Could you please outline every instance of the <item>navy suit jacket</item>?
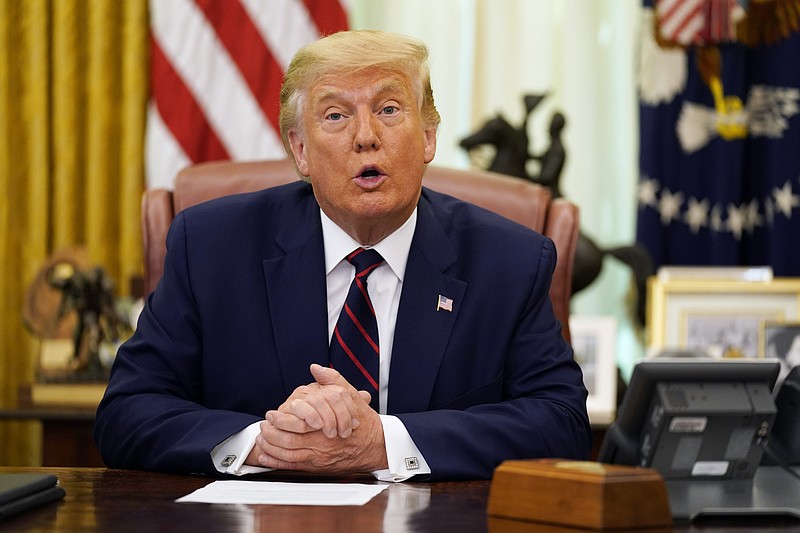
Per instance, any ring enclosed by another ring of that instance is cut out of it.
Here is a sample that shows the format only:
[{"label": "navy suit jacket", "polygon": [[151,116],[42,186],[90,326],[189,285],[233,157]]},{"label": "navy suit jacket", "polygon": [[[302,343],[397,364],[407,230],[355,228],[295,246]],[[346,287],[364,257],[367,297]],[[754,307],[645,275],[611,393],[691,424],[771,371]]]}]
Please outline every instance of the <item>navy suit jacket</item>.
[{"label": "navy suit jacket", "polygon": [[[164,276],[148,299],[133,337],[119,349],[106,394],[97,411],[95,438],[107,466],[218,475],[209,454],[219,443],[279,406],[296,387],[311,382],[310,363],[328,364],[328,330],[323,241],[319,208],[309,184],[298,183],[216,200],[185,210],[177,215],[168,234]],[[480,208],[423,188],[398,311],[388,390],[388,414],[399,416],[432,469],[431,479],[490,478],[495,467],[505,459],[544,457],[588,458],[591,436],[585,404],[587,394],[580,371],[553,315],[548,291],[557,255],[552,240]],[[452,312],[436,309],[439,294],[453,300]]]}]

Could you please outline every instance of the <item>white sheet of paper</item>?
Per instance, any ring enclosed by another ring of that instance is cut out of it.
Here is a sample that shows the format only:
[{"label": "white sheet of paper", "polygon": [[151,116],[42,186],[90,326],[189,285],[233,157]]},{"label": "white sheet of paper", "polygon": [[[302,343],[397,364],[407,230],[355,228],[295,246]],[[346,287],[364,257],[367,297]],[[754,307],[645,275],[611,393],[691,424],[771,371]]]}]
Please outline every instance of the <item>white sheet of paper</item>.
[{"label": "white sheet of paper", "polygon": [[296,483],[260,481],[224,480],[213,482],[187,495],[177,499],[176,502],[252,504],[339,506],[352,505],[363,505],[389,486],[385,484],[367,485],[363,484]]}]

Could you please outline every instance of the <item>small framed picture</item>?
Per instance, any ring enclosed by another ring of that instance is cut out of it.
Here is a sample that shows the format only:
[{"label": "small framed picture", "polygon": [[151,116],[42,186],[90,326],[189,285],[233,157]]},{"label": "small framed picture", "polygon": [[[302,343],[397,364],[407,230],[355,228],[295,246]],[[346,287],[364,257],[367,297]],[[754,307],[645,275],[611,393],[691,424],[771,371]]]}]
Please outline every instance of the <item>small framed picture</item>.
[{"label": "small framed picture", "polygon": [[700,312],[687,315],[686,320],[685,349],[696,350],[715,357],[742,357],[755,358],[758,354],[758,338],[759,326],[768,315],[752,314],[747,313],[741,314],[711,314]]},{"label": "small framed picture", "polygon": [[800,321],[785,322],[781,321],[767,321],[762,323],[760,339],[760,352],[763,357],[779,359],[781,366],[781,370],[777,382],[781,382],[791,369],[800,364]]},{"label": "small framed picture", "polygon": [[689,350],[716,357],[739,357],[754,358],[759,357],[759,334],[762,323],[800,321],[800,278],[776,278],[766,281],[752,281],[692,278],[664,280],[654,276],[648,281],[648,304],[647,313],[648,351],[669,350]]},{"label": "small framed picture", "polygon": [[570,329],[575,359],[581,367],[584,377],[584,382],[588,390],[587,406],[590,422],[594,425],[601,425],[613,422],[616,412],[617,377],[616,358],[616,337],[617,325],[616,318],[612,316],[572,315],[570,319]]}]

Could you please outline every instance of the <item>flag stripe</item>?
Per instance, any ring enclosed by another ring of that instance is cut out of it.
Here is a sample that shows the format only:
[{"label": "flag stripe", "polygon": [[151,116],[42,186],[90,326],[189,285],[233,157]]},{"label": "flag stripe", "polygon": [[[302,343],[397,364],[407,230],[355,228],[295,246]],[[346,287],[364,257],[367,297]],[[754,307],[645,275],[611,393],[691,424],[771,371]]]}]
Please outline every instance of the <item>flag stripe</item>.
[{"label": "flag stripe", "polygon": [[204,114],[191,93],[180,79],[155,39],[151,37],[152,91],[162,120],[175,135],[185,154],[193,161],[220,159],[228,159],[229,155],[206,120]]},{"label": "flag stripe", "polygon": [[[173,0],[163,3],[164,9],[154,17],[154,32],[177,72],[198,100],[207,118],[233,159],[247,159],[262,156],[265,137],[274,136],[274,131],[267,121],[242,75],[196,3],[190,0]],[[175,26],[184,27],[183,32],[178,32]]]},{"label": "flag stripe", "polygon": [[347,17],[338,0],[303,0],[309,13],[314,21],[321,35],[328,35],[347,27]]},{"label": "flag stripe", "polygon": [[303,46],[319,38],[319,33],[315,24],[304,5],[296,0],[270,0],[269,9],[264,9],[264,0],[242,0],[242,4],[284,73],[285,72],[295,52]]},{"label": "flag stripe", "polygon": [[248,86],[258,102],[260,108],[271,124],[274,130],[279,130],[278,107],[279,96],[282,79],[282,70],[261,37],[258,30],[239,1],[233,0],[223,3],[213,0],[194,0],[204,12],[209,22],[214,28],[219,38],[240,70]]},{"label": "flag stripe", "polygon": [[295,52],[304,45],[320,37],[319,27],[329,32],[347,28],[346,14],[338,0],[318,0],[306,3],[300,0],[169,0],[150,0],[151,41],[154,45],[152,68],[152,102],[148,116],[146,165],[148,186],[171,184],[177,170],[188,164],[217,159],[247,160],[286,157],[279,133],[279,95],[283,74]]},{"label": "flag stripe", "polygon": [[669,35],[679,35],[684,32],[687,27],[695,26],[698,20],[701,20],[703,6],[698,2],[693,5],[689,1],[677,6],[675,10],[668,12],[662,19],[664,22],[664,31]]},{"label": "flag stripe", "polygon": [[663,13],[660,13],[661,27],[664,35],[671,39],[675,39],[679,42],[690,42],[696,33],[702,28],[703,22],[703,6],[700,0],[678,2]]},{"label": "flag stripe", "polygon": [[146,156],[145,161],[145,170],[148,181],[148,186],[152,188],[171,188],[173,180],[179,171],[189,165],[191,161],[180,146],[176,137],[163,121],[161,116],[156,107],[156,102],[154,97],[148,105],[147,124],[147,133],[145,141]]},{"label": "flag stripe", "polygon": [[700,18],[694,18],[686,21],[675,34],[676,35],[675,39],[678,43],[691,44],[699,42],[701,33],[704,26],[704,21]]}]

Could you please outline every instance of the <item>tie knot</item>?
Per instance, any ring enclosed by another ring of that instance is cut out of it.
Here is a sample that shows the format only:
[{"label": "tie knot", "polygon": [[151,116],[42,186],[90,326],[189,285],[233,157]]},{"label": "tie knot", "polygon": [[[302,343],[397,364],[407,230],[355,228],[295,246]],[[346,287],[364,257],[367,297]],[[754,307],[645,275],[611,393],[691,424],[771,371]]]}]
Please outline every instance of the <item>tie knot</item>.
[{"label": "tie knot", "polygon": [[347,260],[355,267],[356,272],[356,276],[361,277],[367,276],[378,266],[385,260],[382,257],[376,250],[372,249],[356,248],[351,254],[347,256]]}]

